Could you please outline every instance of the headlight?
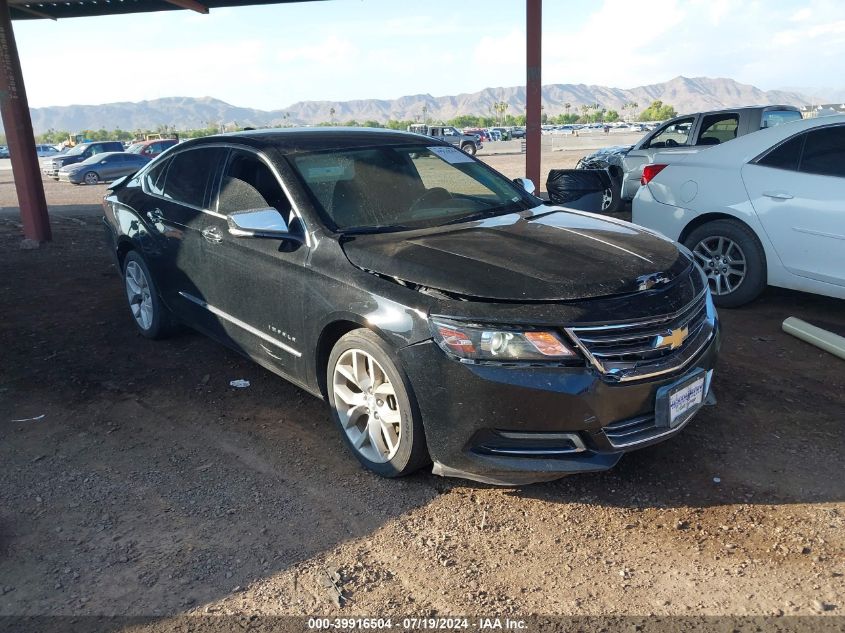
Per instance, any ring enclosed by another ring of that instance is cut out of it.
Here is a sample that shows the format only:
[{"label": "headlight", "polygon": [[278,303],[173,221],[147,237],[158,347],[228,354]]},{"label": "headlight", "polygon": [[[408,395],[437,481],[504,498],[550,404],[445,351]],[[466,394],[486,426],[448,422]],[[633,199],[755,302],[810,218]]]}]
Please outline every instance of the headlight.
[{"label": "headlight", "polygon": [[487,326],[475,324],[470,324],[435,317],[431,322],[435,340],[444,351],[463,360],[508,362],[509,361],[559,361],[577,358],[577,354],[565,344],[559,334],[550,330],[524,330],[499,326]]}]

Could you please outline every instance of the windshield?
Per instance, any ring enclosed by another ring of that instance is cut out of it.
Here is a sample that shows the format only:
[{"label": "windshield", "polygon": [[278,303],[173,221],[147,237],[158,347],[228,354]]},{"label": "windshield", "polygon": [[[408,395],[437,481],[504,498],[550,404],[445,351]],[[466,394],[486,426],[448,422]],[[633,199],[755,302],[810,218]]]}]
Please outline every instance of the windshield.
[{"label": "windshield", "polygon": [[142,149],[146,146],[144,143],[136,143],[131,145],[124,151],[135,154],[140,153]]},{"label": "windshield", "polygon": [[88,145],[76,145],[65,154],[68,156],[72,156],[81,154],[87,149]]},{"label": "windshield", "polygon": [[527,209],[536,205],[536,201],[523,190],[455,147],[415,145],[332,151],[290,156],[293,166],[304,183],[317,207],[330,226],[340,231],[373,232],[420,228]]},{"label": "windshield", "polygon": [[768,110],[763,113],[761,125],[761,129],[772,127],[785,123],[801,119],[802,115],[799,111],[791,110]]}]

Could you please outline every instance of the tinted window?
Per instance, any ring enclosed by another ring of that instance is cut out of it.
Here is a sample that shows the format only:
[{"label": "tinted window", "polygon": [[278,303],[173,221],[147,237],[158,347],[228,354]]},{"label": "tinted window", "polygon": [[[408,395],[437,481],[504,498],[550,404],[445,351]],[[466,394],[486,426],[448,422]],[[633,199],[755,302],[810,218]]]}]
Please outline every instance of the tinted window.
[{"label": "tinted window", "polygon": [[222,150],[215,148],[199,148],[179,153],[172,158],[167,172],[163,190],[163,197],[200,208],[205,206],[205,196],[208,184],[212,178]]},{"label": "tinted window", "polygon": [[805,136],[807,136],[803,134],[792,138],[777,146],[757,161],[759,165],[788,170],[797,171]]},{"label": "tinted window", "polygon": [[801,172],[832,176],[845,177],[845,126],[837,126],[818,129],[807,132],[803,155],[800,166]]},{"label": "tinted window", "polygon": [[645,147],[650,148],[657,148],[672,147],[687,144],[694,121],[695,120],[691,117],[676,121],[667,125],[658,131]]},{"label": "tinted window", "polygon": [[291,206],[274,175],[265,163],[252,153],[239,150],[232,150],[222,180],[218,200],[218,212],[226,214],[238,211],[267,208],[272,207],[278,209],[286,219]]},{"label": "tinted window", "polygon": [[160,163],[145,173],[142,179],[143,187],[148,193],[156,195],[163,195],[163,188],[164,176],[171,161],[167,160]]},{"label": "tinted window", "polygon": [[723,143],[736,138],[739,118],[737,114],[717,114],[706,116],[703,118],[698,141],[695,145],[714,145]]},{"label": "tinted window", "polygon": [[763,113],[761,121],[761,129],[764,128],[771,127],[796,120],[800,120],[802,116],[800,112],[792,110],[770,110]]}]

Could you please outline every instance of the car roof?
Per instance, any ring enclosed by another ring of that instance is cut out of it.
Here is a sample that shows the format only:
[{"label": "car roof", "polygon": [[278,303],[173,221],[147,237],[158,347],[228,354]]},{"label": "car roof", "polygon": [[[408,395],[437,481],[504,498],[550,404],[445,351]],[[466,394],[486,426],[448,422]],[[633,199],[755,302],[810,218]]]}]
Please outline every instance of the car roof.
[{"label": "car roof", "polygon": [[225,142],[246,145],[260,150],[275,149],[283,153],[291,153],[338,149],[351,149],[378,146],[419,143],[423,138],[427,144],[442,145],[441,141],[428,136],[400,131],[378,128],[332,127],[321,128],[297,128],[254,130],[216,135],[189,140],[179,144],[180,148]]},{"label": "car roof", "polygon": [[168,142],[178,143],[178,139],[166,138],[164,139],[153,139],[134,142],[133,141],[132,145],[140,145],[147,146],[153,144],[153,143]]}]

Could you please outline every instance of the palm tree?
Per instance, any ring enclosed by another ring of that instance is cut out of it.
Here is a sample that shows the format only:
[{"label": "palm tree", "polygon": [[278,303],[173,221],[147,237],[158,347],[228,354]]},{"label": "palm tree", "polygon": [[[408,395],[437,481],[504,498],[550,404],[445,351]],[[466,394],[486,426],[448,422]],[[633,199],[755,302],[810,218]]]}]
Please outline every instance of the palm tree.
[{"label": "palm tree", "polygon": [[334,107],[331,107],[330,110],[331,123],[334,124],[335,120],[335,115],[336,111]]}]

